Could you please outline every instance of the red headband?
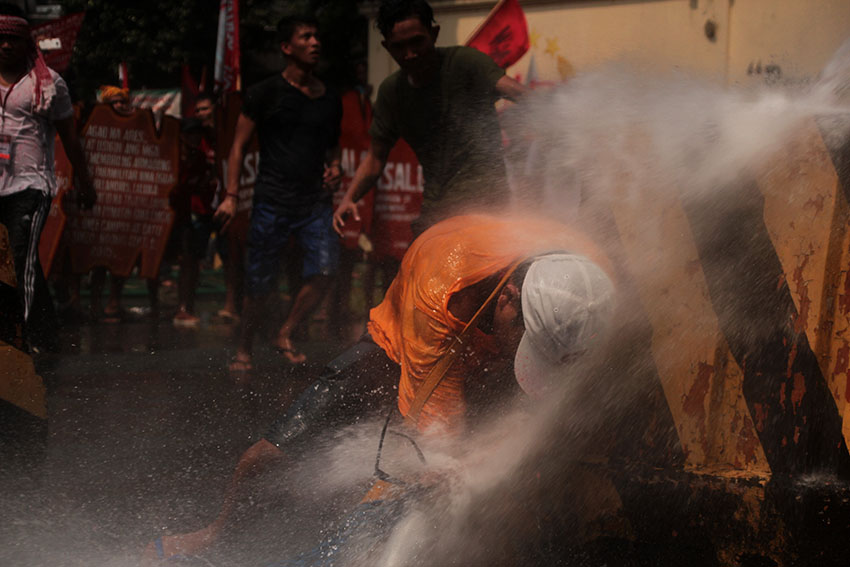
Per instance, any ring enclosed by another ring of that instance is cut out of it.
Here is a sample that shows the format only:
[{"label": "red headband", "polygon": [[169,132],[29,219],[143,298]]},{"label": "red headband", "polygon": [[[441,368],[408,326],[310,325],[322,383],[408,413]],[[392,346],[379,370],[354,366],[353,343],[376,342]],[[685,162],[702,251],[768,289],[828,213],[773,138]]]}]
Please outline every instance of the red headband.
[{"label": "red headband", "polygon": [[5,35],[19,37],[28,40],[29,49],[28,62],[31,67],[30,72],[33,76],[34,84],[32,104],[34,113],[44,113],[49,109],[56,93],[56,89],[53,79],[40,51],[37,47],[31,33],[29,23],[24,18],[6,15],[0,15],[0,35]]},{"label": "red headband", "polygon": [[6,15],[0,15],[0,35],[10,35],[25,38],[31,38],[31,32],[29,24],[24,18]]}]

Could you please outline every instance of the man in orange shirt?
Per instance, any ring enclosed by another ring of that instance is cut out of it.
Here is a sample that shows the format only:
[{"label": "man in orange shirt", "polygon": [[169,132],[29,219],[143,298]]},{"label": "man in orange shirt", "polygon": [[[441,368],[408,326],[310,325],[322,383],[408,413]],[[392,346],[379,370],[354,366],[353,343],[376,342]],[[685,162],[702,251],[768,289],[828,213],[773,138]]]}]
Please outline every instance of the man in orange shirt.
[{"label": "man in orange shirt", "polygon": [[427,435],[462,435],[468,419],[483,414],[494,399],[512,393],[514,383],[533,398],[541,398],[556,387],[568,365],[602,342],[613,311],[615,291],[607,259],[590,241],[561,224],[538,218],[503,218],[480,215],[465,215],[442,221],[423,233],[411,246],[383,302],[371,311],[367,335],[356,345],[334,360],[262,439],[242,455],[220,516],[206,528],[190,534],[162,538],[150,545],[150,557],[196,552],[217,540],[234,505],[239,483],[262,467],[289,452],[307,449],[320,433],[372,410],[384,408],[394,399],[411,432]]}]

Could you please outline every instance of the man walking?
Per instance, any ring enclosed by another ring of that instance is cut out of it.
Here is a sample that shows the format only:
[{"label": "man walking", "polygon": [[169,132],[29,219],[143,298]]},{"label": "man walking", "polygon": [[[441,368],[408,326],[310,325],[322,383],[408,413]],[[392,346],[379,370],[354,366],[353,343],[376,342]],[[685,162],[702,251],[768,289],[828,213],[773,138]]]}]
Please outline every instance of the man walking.
[{"label": "man walking", "polygon": [[224,230],[237,212],[238,188],[244,149],[254,132],[258,132],[260,148],[260,165],[255,187],[248,240],[246,274],[246,295],[239,347],[230,369],[236,371],[251,370],[253,337],[267,297],[274,289],[282,251],[293,233],[304,252],[303,285],[297,293],[274,343],[278,350],[290,363],[304,363],[307,357],[296,350],[291,339],[292,333],[322,299],[335,272],[338,256],[338,241],[332,229],[332,192],[341,177],[338,142],[340,130],[341,108],[340,98],[312,73],[319,61],[321,47],[316,20],[311,17],[286,17],[277,25],[280,47],[288,62],[283,72],[261,82],[248,90],[237,124],[233,145],[229,156],[225,198],[215,213]]},{"label": "man walking", "polygon": [[25,323],[25,339],[35,349],[55,350],[55,312],[38,255],[39,238],[57,188],[54,170],[54,139],[57,132],[75,172],[78,204],[88,210],[94,205],[95,192],[87,171],[84,157],[74,125],[73,110],[65,81],[56,73],[47,67],[31,35],[30,27],[20,8],[14,4],[2,3],[0,7],[0,224],[5,225],[14,257],[17,285]]}]

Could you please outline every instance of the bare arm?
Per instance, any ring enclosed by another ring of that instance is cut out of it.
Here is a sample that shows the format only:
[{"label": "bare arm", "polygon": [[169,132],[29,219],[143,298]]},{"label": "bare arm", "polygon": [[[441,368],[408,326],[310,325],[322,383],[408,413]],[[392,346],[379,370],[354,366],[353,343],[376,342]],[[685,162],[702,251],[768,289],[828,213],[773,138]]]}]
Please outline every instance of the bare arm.
[{"label": "bare arm", "polygon": [[532,90],[506,75],[497,81],[495,87],[497,92],[502,96],[508,99],[516,102]]},{"label": "bare arm", "polygon": [[245,147],[252,137],[255,130],[255,123],[244,114],[240,114],[236,126],[233,143],[227,161],[227,177],[225,181],[225,196],[215,213],[214,220],[221,225],[221,231],[225,231],[236,214],[237,210],[239,186]]},{"label": "bare arm", "polygon": [[375,185],[383,170],[387,160],[390,149],[386,144],[373,140],[364,160],[357,169],[351,182],[342,200],[334,213],[333,223],[334,229],[338,234],[342,235],[342,230],[345,224],[345,217],[350,213],[355,220],[360,221],[356,203]]},{"label": "bare arm", "polygon": [[62,143],[66,154],[74,170],[78,203],[81,208],[87,210],[94,206],[96,199],[96,194],[87,167],[84,153],[75,129],[73,116],[53,122]]}]

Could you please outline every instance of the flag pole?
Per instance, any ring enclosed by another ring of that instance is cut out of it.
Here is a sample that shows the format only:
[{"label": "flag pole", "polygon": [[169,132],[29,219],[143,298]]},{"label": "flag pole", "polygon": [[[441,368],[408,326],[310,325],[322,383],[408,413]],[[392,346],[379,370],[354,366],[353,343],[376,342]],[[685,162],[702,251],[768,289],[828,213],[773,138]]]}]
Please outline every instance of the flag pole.
[{"label": "flag pole", "polygon": [[223,82],[224,53],[225,47],[226,4],[226,0],[221,0],[219,10],[219,17],[217,33],[217,39],[214,66],[214,92],[218,91],[221,87]]}]

